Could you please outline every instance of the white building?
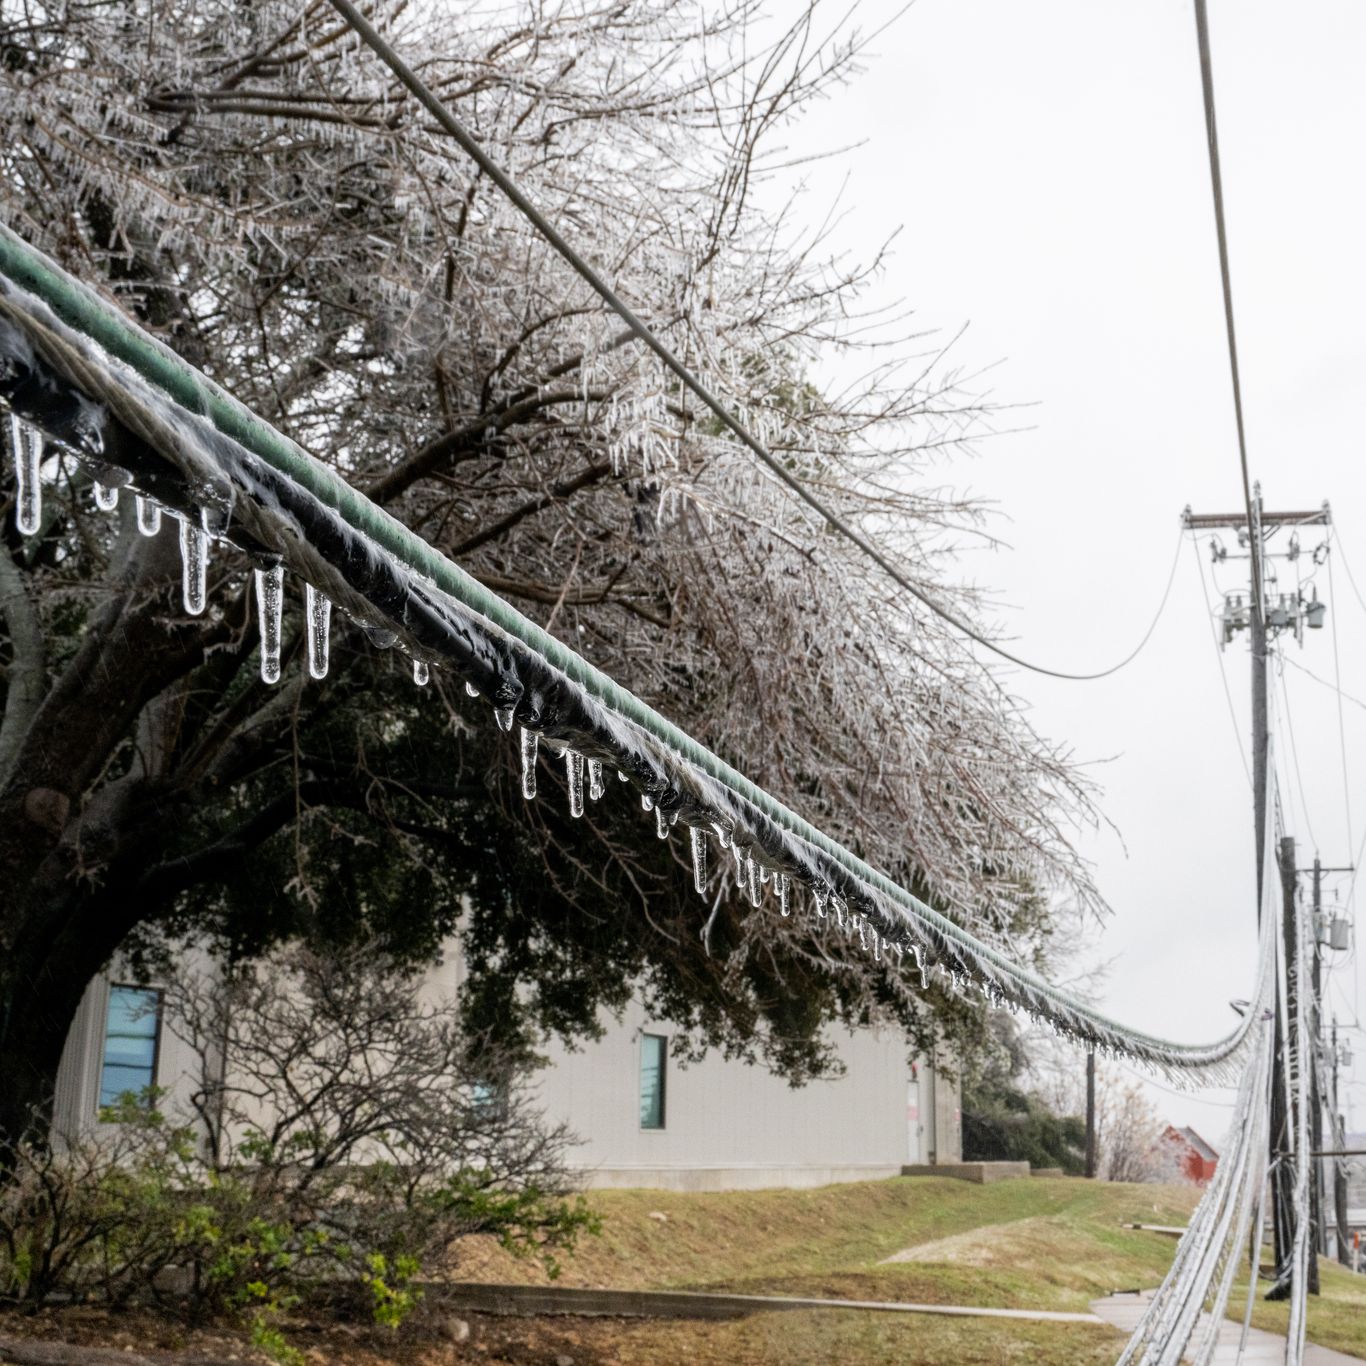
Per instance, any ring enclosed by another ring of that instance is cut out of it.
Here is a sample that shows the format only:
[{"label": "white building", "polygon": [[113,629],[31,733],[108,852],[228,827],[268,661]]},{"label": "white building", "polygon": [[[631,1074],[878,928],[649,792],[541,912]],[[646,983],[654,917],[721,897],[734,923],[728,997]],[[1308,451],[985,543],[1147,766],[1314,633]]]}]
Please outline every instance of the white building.
[{"label": "white building", "polygon": [[[903,1164],[952,1163],[962,1160],[958,1087],[923,1059],[911,1061],[901,1038],[866,1031],[836,1035],[845,1075],[795,1088],[765,1069],[710,1054],[699,1063],[683,1065],[671,1054],[671,1026],[650,1019],[636,1002],[619,1022],[608,1019],[604,1037],[574,1049],[552,1044],[549,1065],[537,1078],[540,1102],[550,1119],[564,1122],[583,1140],[570,1157],[588,1185],[696,1189],[808,1186],[897,1175]],[[183,1095],[197,1060],[161,1021],[158,990],[120,979],[117,970],[90,983],[68,1038],[59,1075],[54,1116],[56,1130],[70,1134],[94,1127],[99,1108],[124,1092],[154,1085]],[[455,953],[429,974],[426,991],[448,997],[458,989],[461,973]]]}]

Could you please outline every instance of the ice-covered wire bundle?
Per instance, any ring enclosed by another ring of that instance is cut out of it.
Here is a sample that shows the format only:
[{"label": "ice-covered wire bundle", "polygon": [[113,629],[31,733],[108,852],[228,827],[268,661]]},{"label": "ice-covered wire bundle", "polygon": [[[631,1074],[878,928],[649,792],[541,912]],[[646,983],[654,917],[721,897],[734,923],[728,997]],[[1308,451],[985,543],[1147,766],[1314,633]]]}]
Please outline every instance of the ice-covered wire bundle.
[{"label": "ice-covered wire bundle", "polygon": [[1266,1183],[1274,1025],[1284,964],[1278,950],[1283,941],[1280,884],[1272,851],[1275,842],[1268,841],[1262,884],[1258,980],[1244,1019],[1251,1023],[1252,1048],[1243,1073],[1221,1161],[1180,1242],[1172,1264],[1120,1358],[1119,1366],[1177,1366],[1184,1360],[1203,1366],[1211,1361],[1233,1283],[1255,1217],[1258,1232],[1262,1221],[1262,1194]]},{"label": "ice-covered wire bundle", "polygon": [[731,848],[752,903],[759,906],[771,881],[782,912],[790,912],[793,885],[808,889],[807,914],[842,933],[913,986],[940,974],[953,988],[978,990],[992,1003],[1023,1010],[1106,1051],[1123,1052],[1178,1079],[1226,1080],[1238,1076],[1253,1024],[1249,1016],[1226,1038],[1207,1045],[1181,1044],[1131,1030],[1054,986],[931,907],[795,813],[513,608],[14,234],[0,228],[0,392],[18,418],[22,453],[42,434],[83,458],[104,490],[133,486],[150,531],[154,504],[179,519],[188,610],[198,610],[205,557],[213,540],[230,542],[254,560],[267,639],[262,666],[271,670],[281,599],[278,571],[285,568],[309,586],[309,670],[325,669],[327,616],[331,603],[365,625],[373,640],[409,651],[419,680],[438,662],[490,704],[502,730],[519,728],[528,789],[541,740],[564,752],[573,795],[583,790],[573,777],[616,770],[634,785],[666,836],[676,823],[689,827],[697,882],[705,886],[707,844]]}]

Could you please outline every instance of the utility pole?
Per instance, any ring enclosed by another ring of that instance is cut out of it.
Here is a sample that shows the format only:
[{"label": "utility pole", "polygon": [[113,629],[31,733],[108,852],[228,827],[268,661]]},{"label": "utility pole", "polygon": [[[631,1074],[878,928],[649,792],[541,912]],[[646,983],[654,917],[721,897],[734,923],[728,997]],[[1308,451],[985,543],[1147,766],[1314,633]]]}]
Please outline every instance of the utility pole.
[{"label": "utility pole", "polygon": [[[1210,545],[1216,564],[1233,557],[1249,559],[1249,589],[1245,601],[1241,593],[1226,593],[1222,614],[1223,642],[1226,647],[1241,628],[1249,631],[1251,662],[1252,746],[1256,911],[1260,926],[1263,901],[1268,819],[1268,649],[1270,637],[1290,629],[1302,643],[1304,628],[1321,629],[1325,608],[1316,595],[1307,603],[1302,596],[1280,593],[1271,600],[1265,563],[1268,538],[1280,529],[1331,525],[1331,510],[1326,500],[1318,511],[1266,512],[1263,506],[1260,484],[1255,484],[1249,508],[1235,514],[1194,514],[1187,505],[1182,524],[1191,531],[1234,531],[1246,555],[1230,554],[1214,536]],[[1288,1019],[1276,1012],[1271,1107],[1270,1159],[1273,1176],[1273,1226],[1278,1275],[1288,1266],[1293,1237],[1292,1179],[1289,1164],[1281,1159],[1288,1154],[1292,1117],[1284,1105],[1286,1050],[1292,1036],[1290,1021],[1297,1019],[1298,1002],[1288,1002]],[[1282,840],[1280,870],[1284,906],[1287,964],[1293,963],[1296,940],[1294,899],[1296,876],[1293,839]],[[1317,1294],[1319,1273],[1312,1239],[1308,1289]],[[1289,1280],[1283,1277],[1267,1298],[1289,1296]],[[1301,553],[1294,533],[1286,557],[1293,560]]]},{"label": "utility pole", "polygon": [[1087,1054],[1086,1113],[1086,1138],[1085,1175],[1089,1178],[1094,1178],[1096,1174],[1097,1144],[1095,1101],[1095,1049],[1090,1047]]},{"label": "utility pole", "polygon": [[[1352,1261],[1348,1245],[1348,1192],[1346,1166],[1343,1158],[1339,1156],[1334,1159],[1335,1238],[1337,1259],[1343,1266],[1350,1266]],[[1337,1022],[1334,1018],[1332,1029],[1332,1089],[1331,1110],[1336,1146],[1339,1150],[1345,1145],[1345,1124],[1339,1111],[1338,1090],[1339,1065],[1341,1058],[1338,1045]]]},{"label": "utility pole", "polygon": [[[1299,870],[1311,874],[1313,922],[1312,997],[1312,1037],[1316,1064],[1325,1045],[1322,1017],[1322,948],[1324,932],[1322,885],[1325,874],[1352,873],[1353,866],[1325,867],[1316,853],[1312,867]],[[1323,1156],[1315,1159],[1312,1190],[1315,1239],[1320,1254],[1328,1256],[1327,1186]],[[1312,1083],[1311,1151],[1317,1154],[1323,1151],[1323,1110],[1326,1098],[1322,1093],[1317,1065]],[[1334,1081],[1329,1120],[1336,1136],[1336,1081]],[[1336,1036],[1333,1042],[1333,1067],[1336,1074]],[[1335,1162],[1334,1172],[1341,1163]],[[1334,1197],[1336,1205],[1336,1175]]]}]

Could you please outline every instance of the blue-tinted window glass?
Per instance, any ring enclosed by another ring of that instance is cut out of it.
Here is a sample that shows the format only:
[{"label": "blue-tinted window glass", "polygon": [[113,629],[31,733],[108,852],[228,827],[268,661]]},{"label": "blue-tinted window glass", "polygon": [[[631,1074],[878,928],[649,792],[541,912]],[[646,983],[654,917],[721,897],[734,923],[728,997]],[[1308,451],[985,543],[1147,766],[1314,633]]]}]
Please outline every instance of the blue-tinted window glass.
[{"label": "blue-tinted window glass", "polygon": [[160,992],[150,989],[115,985],[110,991],[100,1085],[99,1102],[101,1106],[113,1105],[124,1092],[140,1093],[154,1084],[160,1011]]},{"label": "blue-tinted window glass", "polygon": [[643,1129],[663,1129],[665,1125],[665,1084],[666,1040],[664,1036],[646,1034],[642,1036],[640,1079],[640,1124]]}]

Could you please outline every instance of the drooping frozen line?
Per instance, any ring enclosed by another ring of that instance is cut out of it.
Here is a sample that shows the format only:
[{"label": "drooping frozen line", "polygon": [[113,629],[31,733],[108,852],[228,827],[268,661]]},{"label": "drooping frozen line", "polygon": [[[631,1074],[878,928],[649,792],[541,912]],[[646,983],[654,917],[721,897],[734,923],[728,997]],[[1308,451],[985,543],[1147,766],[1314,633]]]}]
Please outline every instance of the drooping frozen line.
[{"label": "drooping frozen line", "polygon": [[256,569],[254,575],[260,635],[260,674],[263,681],[269,684],[278,683],[281,672],[281,649],[284,569],[278,565],[268,569]]},{"label": "drooping frozen line", "polygon": [[41,467],[44,439],[41,431],[12,411],[10,415],[10,444],[14,462],[16,483],[16,527],[22,535],[35,535],[40,527],[42,507]]},{"label": "drooping frozen line", "polygon": [[316,680],[324,680],[329,670],[331,601],[310,583],[305,585],[306,648],[308,669],[311,677]]},{"label": "drooping frozen line", "polygon": [[[133,488],[147,494],[150,477],[159,502],[193,518],[195,490],[213,484],[232,531],[216,526],[214,534],[283,556],[288,567],[359,621],[385,621],[407,650],[442,660],[489,702],[503,730],[519,722],[584,755],[614,764],[645,796],[687,824],[738,833],[762,870],[796,877],[819,899],[833,892],[854,905],[901,961],[908,954],[973,978],[1002,1001],[1055,1021],[1060,1027],[1177,1072],[1202,1071],[1230,1077],[1247,1035],[1246,1022],[1213,1045],[1182,1045],[1127,1028],[1043,979],[924,902],[797,814],[478,583],[70,276],[0,226],[0,317],[42,341],[43,372],[83,396],[87,410],[108,398],[120,412],[135,412],[152,467],[132,469]],[[61,413],[33,406],[19,416],[38,419],[60,440]],[[0,375],[0,395],[15,403],[20,388]]]}]

